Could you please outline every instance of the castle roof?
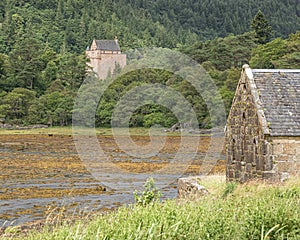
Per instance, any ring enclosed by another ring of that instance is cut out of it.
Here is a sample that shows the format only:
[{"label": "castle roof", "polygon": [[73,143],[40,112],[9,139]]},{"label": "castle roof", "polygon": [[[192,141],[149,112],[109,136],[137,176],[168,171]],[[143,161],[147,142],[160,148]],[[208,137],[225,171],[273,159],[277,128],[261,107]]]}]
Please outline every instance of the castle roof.
[{"label": "castle roof", "polygon": [[121,51],[120,47],[117,40],[95,40],[96,42],[97,50],[101,50],[116,51]]},{"label": "castle roof", "polygon": [[300,136],[300,70],[274,69],[250,69],[247,64],[244,69],[250,82],[251,92],[254,97],[257,108],[264,120],[267,133],[273,136]]}]

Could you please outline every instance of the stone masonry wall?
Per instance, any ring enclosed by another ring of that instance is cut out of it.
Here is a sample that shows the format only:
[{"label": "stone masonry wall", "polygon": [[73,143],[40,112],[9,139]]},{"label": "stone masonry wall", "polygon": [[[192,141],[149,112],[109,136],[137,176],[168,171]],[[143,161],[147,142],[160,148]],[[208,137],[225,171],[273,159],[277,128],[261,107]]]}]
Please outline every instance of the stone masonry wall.
[{"label": "stone masonry wall", "polygon": [[87,56],[89,57],[90,61],[88,64],[92,68],[93,72],[97,73],[99,79],[106,79],[110,70],[110,75],[114,72],[116,64],[118,64],[122,69],[126,64],[126,54],[116,53],[103,53],[99,50],[94,50],[96,51],[86,51]]},{"label": "stone masonry wall", "polygon": [[108,75],[110,70],[110,74],[113,74],[114,71],[117,63],[122,69],[126,64],[126,55],[124,54],[103,54],[100,56],[102,56],[101,60],[99,60],[97,67],[97,71],[98,77],[101,79],[106,79]]},{"label": "stone masonry wall", "polygon": [[300,137],[278,137],[276,138],[274,137],[270,140],[272,140],[272,146],[274,163],[277,165],[278,172],[282,175],[283,174],[300,174]]},{"label": "stone masonry wall", "polygon": [[274,171],[272,151],[270,142],[266,140],[262,128],[261,123],[257,114],[253,97],[250,90],[250,84],[245,73],[243,73],[239,83],[227,123],[226,130],[226,153],[227,157],[226,174],[226,180],[244,182],[253,178],[266,178],[273,177]]}]

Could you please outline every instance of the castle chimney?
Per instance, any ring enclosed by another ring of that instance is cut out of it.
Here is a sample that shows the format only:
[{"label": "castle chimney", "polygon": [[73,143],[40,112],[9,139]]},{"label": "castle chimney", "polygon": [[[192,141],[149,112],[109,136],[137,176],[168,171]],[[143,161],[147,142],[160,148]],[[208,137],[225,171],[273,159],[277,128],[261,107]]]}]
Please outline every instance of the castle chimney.
[{"label": "castle chimney", "polygon": [[116,35],[115,38],[116,39],[114,39],[117,44],[118,44],[118,39]]}]

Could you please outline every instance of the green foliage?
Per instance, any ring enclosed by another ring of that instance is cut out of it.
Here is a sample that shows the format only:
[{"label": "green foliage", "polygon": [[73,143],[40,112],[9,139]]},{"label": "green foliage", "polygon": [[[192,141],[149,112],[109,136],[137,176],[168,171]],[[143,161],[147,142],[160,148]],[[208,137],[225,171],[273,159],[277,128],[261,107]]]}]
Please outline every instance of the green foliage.
[{"label": "green foliage", "polygon": [[29,122],[33,124],[39,123],[42,124],[47,124],[51,126],[63,126],[71,124],[72,116],[72,111],[74,103],[74,99],[71,93],[67,92],[59,92],[55,91],[50,93],[43,95],[32,104],[29,109]]},{"label": "green foliage", "polygon": [[160,201],[161,193],[156,187],[153,178],[148,178],[144,186],[144,190],[140,193],[137,192],[139,191],[134,191],[134,194],[135,204],[143,206],[152,205],[159,202]]},{"label": "green foliage", "polygon": [[[290,192],[295,192],[295,189],[300,189],[299,178],[295,183],[291,182],[287,183],[283,186],[258,184],[238,185],[235,191],[223,199],[222,192],[214,194],[201,198],[198,202],[189,202],[178,204],[177,200],[170,200],[148,207],[135,205],[134,208],[122,207],[115,211],[98,216],[93,219],[88,221],[82,220],[72,224],[62,224],[55,228],[50,227],[35,231],[26,232],[26,235],[15,239],[111,239],[231,239],[235,240],[246,239],[298,239],[300,234],[300,214],[299,195],[291,194],[286,194],[289,189],[294,189]],[[225,183],[219,183],[218,185],[225,186]]]},{"label": "green foliage", "polygon": [[46,66],[46,63],[43,58],[42,45],[35,39],[29,38],[21,41],[15,45],[13,50],[9,53],[9,64],[7,68],[7,80],[9,83],[10,87],[19,87],[31,89],[31,90],[36,89],[43,89],[42,83],[39,80],[39,74],[43,71]]},{"label": "green foliage", "polygon": [[[0,2],[0,90],[8,94],[7,98],[17,98],[16,93],[10,93],[16,88],[22,88],[34,91],[38,100],[30,101],[30,106],[15,113],[9,113],[14,101],[0,100],[1,116],[6,116],[6,123],[18,122],[22,124],[40,122],[56,125],[70,124],[70,105],[86,76],[86,58],[83,52],[93,39],[111,39],[118,36],[122,50],[158,46],[176,49],[190,56],[206,68],[220,90],[227,113],[229,112],[240,70],[243,64],[250,62],[251,68],[299,68],[300,50],[299,33],[294,33],[300,28],[299,7],[295,1],[267,1],[249,0],[246,5],[241,1],[203,1],[166,1],[162,0],[152,1],[104,0],[100,2],[81,0],[17,1],[7,0]],[[189,83],[170,73],[157,70],[153,71],[139,71],[123,76],[109,87],[100,101],[96,114],[96,126],[110,126],[112,112],[119,99],[129,90],[144,83],[160,83],[171,87],[182,94],[194,108],[200,128],[209,128],[216,119],[210,119],[207,107],[203,99]],[[148,104],[135,111],[130,121],[130,126],[150,126],[157,124],[168,127],[178,121],[169,109],[153,104]],[[292,35],[286,40],[278,38],[271,42],[257,47],[257,39],[261,43],[268,40],[271,25],[277,37]],[[67,96],[58,96],[56,109],[44,101],[54,92]],[[82,107],[87,112],[91,111],[93,104],[93,100]],[[254,32],[249,32],[251,18]],[[189,116],[186,112],[183,117],[189,122]],[[261,9],[266,15],[265,18],[261,12],[257,13],[257,9]],[[97,95],[95,89],[90,89],[92,95]],[[121,69],[117,66],[114,76]],[[130,54],[138,54],[137,50]],[[173,101],[170,96],[167,101]],[[56,113],[50,114],[50,110]]]},{"label": "green foliage", "polygon": [[251,29],[255,32],[255,36],[259,44],[264,44],[270,41],[272,36],[272,28],[268,21],[265,18],[265,17],[261,11],[259,10],[258,12],[253,19],[251,23]]},{"label": "green foliage", "polygon": [[8,62],[6,61],[8,61],[8,57],[6,55],[2,54],[0,54],[0,90],[4,90],[5,89],[5,85],[4,81],[5,82],[7,67]]},{"label": "green foliage", "polygon": [[289,199],[292,198],[300,198],[300,188],[298,188],[294,186],[290,188],[285,190],[281,191],[277,189],[275,192],[276,196],[283,198]]},{"label": "green foliage", "polygon": [[5,120],[9,122],[13,122],[17,124],[23,123],[25,122],[27,117],[28,117],[29,108],[32,103],[35,99],[36,93],[33,91],[27,89],[21,88],[15,88],[14,90],[4,95],[0,102],[1,116],[1,117],[5,118]]},{"label": "green foliage", "polygon": [[251,0],[245,5],[244,1],[229,0],[225,2],[220,0],[186,1],[171,0],[167,1],[161,0],[153,1],[103,0],[100,5],[98,1],[77,0],[61,1],[63,0],[41,1],[32,0],[22,1],[5,1],[0,2],[0,20],[1,26],[0,39],[0,49],[8,54],[21,39],[32,37],[43,43],[48,43],[50,48],[62,53],[68,52],[81,53],[90,43],[93,38],[102,39],[112,39],[117,35],[123,48],[128,49],[149,46],[157,46],[174,48],[180,45],[189,45],[195,43],[198,39],[204,40],[227,36],[231,34],[241,34],[250,30],[249,23],[257,13],[257,9],[261,9],[268,17],[277,37],[286,37],[300,28],[299,13],[299,7],[296,1],[265,1]]},{"label": "green foliage", "polygon": [[232,67],[240,67],[244,64],[249,62],[251,54],[251,50],[256,47],[255,38],[252,32],[248,32],[241,35],[235,36],[229,36],[225,38],[218,38],[204,42],[198,42],[191,46],[182,49],[182,52],[190,56],[205,67],[209,71],[217,70],[222,71],[226,70]]},{"label": "green foliage", "polygon": [[[133,96],[129,96],[126,101],[120,102],[119,100],[129,91],[135,87],[150,83],[158,83],[174,89],[179,93],[193,106],[198,122],[202,128],[210,128],[210,121],[207,106],[200,93],[186,80],[167,71],[155,69],[143,69],[141,70],[133,71],[123,75],[112,83],[105,91],[99,103],[96,114],[96,126],[102,126],[100,127],[110,126],[112,114],[117,104],[121,112],[116,112],[114,113],[123,114],[132,111],[132,108],[137,100],[143,101],[147,95],[149,99],[145,104],[134,111],[129,122],[130,127],[149,127],[158,124],[165,127],[170,127],[180,120],[175,117],[176,113],[180,114],[182,122],[189,122],[191,119],[191,113],[187,111],[183,111],[186,107],[184,104],[177,100],[177,97],[160,89],[161,93],[155,100],[158,100],[165,104],[164,106],[157,104],[150,96],[157,96],[156,90],[146,89],[137,93]],[[126,126],[127,120],[125,117],[120,117],[116,119],[115,118],[113,124],[116,126]],[[88,92],[93,92],[91,88]]]},{"label": "green foliage", "polygon": [[266,44],[258,46],[257,48],[252,50],[252,56],[250,62],[250,66],[253,68],[296,68],[294,69],[300,68],[299,54],[300,48],[300,32],[291,35],[288,39],[284,40],[280,38],[278,38]]},{"label": "green foliage", "polygon": [[159,125],[162,126],[167,127],[171,126],[176,123],[176,118],[172,114],[168,114],[168,112],[167,111],[161,112],[157,112],[157,111],[144,116],[143,121],[143,126],[147,127],[148,128],[155,125]]},{"label": "green foliage", "polygon": [[283,56],[286,52],[286,48],[285,41],[280,38],[278,38],[273,41],[268,43],[267,44],[258,46],[257,48],[253,50],[252,57],[250,62],[250,66],[253,68],[275,68],[275,67],[272,62],[273,60]]},{"label": "green foliage", "polygon": [[291,34],[287,40],[285,40],[286,45],[285,54],[282,56],[275,58],[277,59],[272,60],[272,62],[276,68],[287,68],[300,69],[300,32],[298,32],[294,34]]},{"label": "green foliage", "polygon": [[233,193],[237,187],[238,185],[238,183],[234,182],[228,182],[226,185],[225,189],[222,195],[223,198],[228,196],[228,195]]}]

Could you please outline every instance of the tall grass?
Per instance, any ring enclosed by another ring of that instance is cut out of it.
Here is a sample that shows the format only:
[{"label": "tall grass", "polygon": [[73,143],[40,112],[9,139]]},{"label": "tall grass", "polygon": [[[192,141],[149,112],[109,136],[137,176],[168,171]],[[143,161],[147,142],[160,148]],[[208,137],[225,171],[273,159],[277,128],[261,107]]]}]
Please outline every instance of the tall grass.
[{"label": "tall grass", "polygon": [[193,202],[180,202],[172,200],[152,205],[143,206],[137,205],[129,207],[122,207],[115,211],[105,215],[95,216],[93,220],[87,221],[82,220],[72,224],[63,224],[53,229],[45,228],[40,231],[32,231],[26,236],[20,236],[19,239],[30,239],[34,240],[39,239],[296,239],[300,239],[300,179],[295,180],[291,180],[284,185],[270,185],[263,183],[251,183],[242,185],[232,186],[225,183],[221,183],[216,186],[216,190],[212,188],[211,194]]}]

